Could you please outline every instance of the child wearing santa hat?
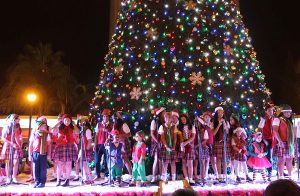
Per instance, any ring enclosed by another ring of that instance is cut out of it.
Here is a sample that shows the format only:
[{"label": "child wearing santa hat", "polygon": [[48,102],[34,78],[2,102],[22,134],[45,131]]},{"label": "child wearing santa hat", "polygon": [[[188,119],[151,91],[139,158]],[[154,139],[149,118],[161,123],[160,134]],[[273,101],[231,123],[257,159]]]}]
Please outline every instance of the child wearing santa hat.
[{"label": "child wearing santa hat", "polygon": [[253,180],[255,183],[257,173],[261,173],[261,174],[263,178],[264,182],[267,182],[265,171],[267,167],[268,168],[271,167],[271,163],[268,160],[266,156],[268,152],[267,148],[263,141],[262,140],[263,134],[260,132],[258,132],[254,134],[254,142],[253,142],[249,152],[250,156],[250,157],[247,162],[248,166],[252,168],[253,168]]},{"label": "child wearing santa hat", "polygon": [[29,156],[31,161],[32,159],[33,166],[34,188],[41,188],[45,187],[47,172],[47,159],[50,159],[51,155],[51,139],[49,133],[49,129],[45,121],[38,119],[42,121],[36,121],[36,126],[31,135],[29,145]]},{"label": "child wearing santa hat", "polygon": [[136,182],[139,175],[141,178],[141,187],[145,187],[148,185],[146,184],[147,178],[146,180],[145,165],[146,147],[145,143],[143,142],[144,136],[142,132],[140,131],[138,132],[137,132],[135,136],[135,140],[137,141],[133,147],[132,156],[133,167],[132,174],[132,180],[129,186],[136,186]]},{"label": "child wearing santa hat", "polygon": [[150,128],[151,140],[151,145],[150,154],[154,159],[152,169],[152,178],[151,183],[155,183],[158,180],[160,180],[160,178],[162,170],[162,164],[161,160],[158,160],[158,155],[160,151],[161,145],[160,135],[158,133],[158,129],[161,124],[163,124],[163,117],[165,110],[165,108],[163,107],[158,107],[160,108],[155,108],[153,111],[153,118],[151,122]]}]

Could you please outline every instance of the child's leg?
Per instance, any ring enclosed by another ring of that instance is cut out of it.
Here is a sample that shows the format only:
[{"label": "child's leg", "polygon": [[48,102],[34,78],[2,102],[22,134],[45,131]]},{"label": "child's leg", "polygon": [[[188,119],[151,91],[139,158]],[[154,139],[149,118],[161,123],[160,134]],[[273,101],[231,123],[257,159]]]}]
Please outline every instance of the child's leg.
[{"label": "child's leg", "polygon": [[256,176],[258,172],[258,169],[254,168],[253,171],[253,181],[257,180],[256,179]]},{"label": "child's leg", "polygon": [[213,171],[214,171],[214,175],[215,175],[217,179],[218,177],[218,173],[216,161],[216,157],[215,156],[211,156],[210,158]]},{"label": "child's leg", "polygon": [[19,160],[18,159],[14,159],[13,162],[13,179],[16,179],[17,173],[18,175],[18,170]]},{"label": "child's leg", "polygon": [[208,172],[209,168],[210,157],[208,157],[206,161],[205,168],[205,172],[204,179],[208,176]]},{"label": "child's leg", "polygon": [[91,176],[90,169],[88,166],[88,165],[87,161],[84,161],[83,164],[83,174],[85,179],[87,180],[91,180]]},{"label": "child's leg", "polygon": [[132,181],[136,181],[137,179],[139,174],[138,169],[138,163],[133,163],[132,176]]},{"label": "child's leg", "polygon": [[142,182],[146,182],[147,181],[146,176],[145,167],[144,163],[140,163],[142,164],[137,164],[138,175],[139,174],[140,175]]},{"label": "child's leg", "polygon": [[261,169],[260,172],[265,183],[266,181],[267,183],[266,175],[264,169]]},{"label": "child's leg", "polygon": [[175,181],[176,179],[176,162],[175,161],[171,161],[171,169],[172,177],[172,181]]},{"label": "child's leg", "polygon": [[184,177],[187,178],[188,177],[187,168],[187,161],[184,159],[182,159],[182,169]]},{"label": "child's leg", "polygon": [[129,175],[132,175],[132,167],[130,162],[128,158],[124,158],[124,163],[128,171]]},{"label": "child's leg", "polygon": [[154,158],[154,160],[152,170],[152,174],[155,179],[156,177],[156,176],[158,173],[158,162],[157,151],[155,151]]},{"label": "child's leg", "polygon": [[189,179],[193,179],[193,160],[187,160],[187,165],[188,175]]},{"label": "child's leg", "polygon": [[194,160],[193,163],[193,169],[194,179],[198,178],[197,177],[198,163],[199,160]]},{"label": "child's leg", "polygon": [[71,170],[72,168],[71,169],[72,165],[71,167],[72,163],[73,162],[66,162],[65,169],[66,175],[66,179],[70,179]]},{"label": "child's leg", "polygon": [[221,171],[222,165],[222,159],[221,158],[217,158],[217,163],[216,161],[217,167],[217,177],[220,177],[222,174],[222,169]]}]

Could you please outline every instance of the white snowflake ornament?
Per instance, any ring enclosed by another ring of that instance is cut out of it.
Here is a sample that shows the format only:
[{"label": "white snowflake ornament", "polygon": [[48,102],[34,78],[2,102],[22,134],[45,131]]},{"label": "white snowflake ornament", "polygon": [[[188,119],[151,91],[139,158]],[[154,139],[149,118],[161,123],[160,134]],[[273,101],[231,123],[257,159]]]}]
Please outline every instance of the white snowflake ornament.
[{"label": "white snowflake ornament", "polygon": [[192,72],[191,76],[189,78],[190,82],[191,80],[192,85],[202,85],[202,81],[203,82],[205,78],[203,77],[201,72],[195,73],[197,72]]},{"label": "white snowflake ornament", "polygon": [[136,99],[137,101],[142,94],[141,89],[140,87],[139,87],[133,87],[132,91],[130,92],[131,98],[132,99]]}]

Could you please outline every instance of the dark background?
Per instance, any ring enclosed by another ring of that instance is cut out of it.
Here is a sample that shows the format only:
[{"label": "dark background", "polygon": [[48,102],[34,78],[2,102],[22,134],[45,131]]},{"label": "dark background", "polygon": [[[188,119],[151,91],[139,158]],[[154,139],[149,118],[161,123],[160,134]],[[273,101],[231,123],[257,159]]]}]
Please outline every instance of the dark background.
[{"label": "dark background", "polygon": [[[67,0],[32,0],[20,1],[12,0],[10,1],[1,1],[0,6],[0,87],[4,84],[6,71],[9,66],[12,65],[17,54],[21,53],[26,44],[34,45],[40,42],[45,43],[51,43],[54,51],[60,50],[65,54],[63,60],[65,64],[70,65],[72,74],[76,77],[79,82],[88,85],[96,85],[105,54],[107,52],[109,40],[109,0],[75,0],[71,1]],[[240,0],[240,7],[244,22],[249,31],[262,70],[266,77],[266,83],[273,93],[271,97],[276,104],[286,103],[291,104],[296,112],[300,113],[299,95],[300,95],[299,83],[300,65],[300,51],[298,48],[300,44],[298,27],[300,19],[297,13],[297,6],[290,0],[279,3],[269,0]]]}]

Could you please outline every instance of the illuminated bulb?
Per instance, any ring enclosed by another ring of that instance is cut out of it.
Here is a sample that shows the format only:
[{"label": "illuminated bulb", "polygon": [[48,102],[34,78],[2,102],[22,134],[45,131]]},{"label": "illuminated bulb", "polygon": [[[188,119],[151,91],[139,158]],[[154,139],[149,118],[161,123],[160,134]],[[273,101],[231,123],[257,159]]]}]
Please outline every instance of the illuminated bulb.
[{"label": "illuminated bulb", "polygon": [[220,60],[219,58],[218,58],[216,58],[216,62],[218,62],[219,64]]},{"label": "illuminated bulb", "polygon": [[177,18],[177,22],[180,22],[181,21],[180,18]]},{"label": "illuminated bulb", "polygon": [[141,111],[144,112],[145,110],[145,108],[141,108]]},{"label": "illuminated bulb", "polygon": [[215,103],[211,101],[209,104],[211,105],[209,106],[213,106],[214,104]]},{"label": "illuminated bulb", "polygon": [[164,7],[166,8],[169,8],[169,5],[167,4],[166,3]]},{"label": "illuminated bulb", "polygon": [[179,103],[178,99],[177,101],[176,99],[175,104],[178,105]]},{"label": "illuminated bulb", "polygon": [[253,125],[250,125],[249,128],[252,129],[253,129]]},{"label": "illuminated bulb", "polygon": [[140,81],[141,79],[140,75],[139,77],[138,75],[137,80]]},{"label": "illuminated bulb", "polygon": [[207,87],[207,90],[210,91],[211,89],[211,87]]},{"label": "illuminated bulb", "polygon": [[121,95],[124,97],[127,95],[124,93]]},{"label": "illuminated bulb", "polygon": [[154,87],[156,86],[155,83],[152,83],[151,86]]},{"label": "illuminated bulb", "polygon": [[150,111],[151,110],[154,108],[151,104],[149,107]]},{"label": "illuminated bulb", "polygon": [[145,45],[145,48],[148,49],[150,47],[147,45]]}]

